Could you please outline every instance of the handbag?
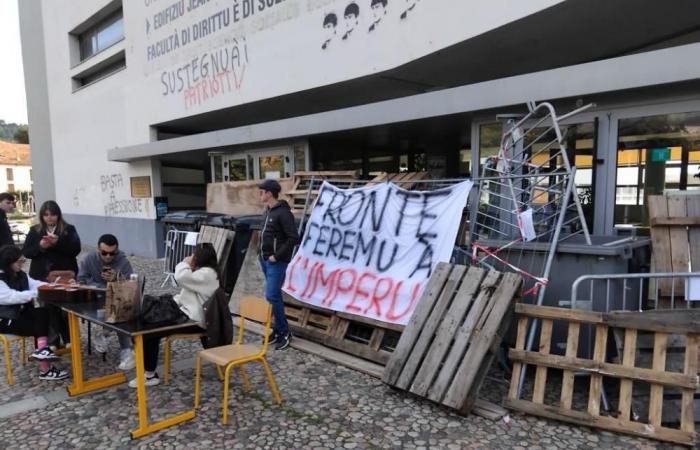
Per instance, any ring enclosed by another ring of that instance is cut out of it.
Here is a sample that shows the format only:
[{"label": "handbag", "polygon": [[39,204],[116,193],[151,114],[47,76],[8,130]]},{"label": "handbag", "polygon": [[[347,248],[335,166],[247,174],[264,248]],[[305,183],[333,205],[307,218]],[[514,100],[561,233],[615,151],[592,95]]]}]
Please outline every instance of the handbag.
[{"label": "handbag", "polygon": [[107,283],[105,306],[105,322],[110,323],[116,323],[129,321],[137,318],[140,304],[141,293],[138,280],[124,279],[118,275],[118,280]]},{"label": "handbag", "polygon": [[173,298],[172,294],[164,294],[157,297],[150,295],[145,295],[143,299],[141,317],[142,321],[149,324],[161,323],[178,324],[186,322],[189,318],[180,308]]}]

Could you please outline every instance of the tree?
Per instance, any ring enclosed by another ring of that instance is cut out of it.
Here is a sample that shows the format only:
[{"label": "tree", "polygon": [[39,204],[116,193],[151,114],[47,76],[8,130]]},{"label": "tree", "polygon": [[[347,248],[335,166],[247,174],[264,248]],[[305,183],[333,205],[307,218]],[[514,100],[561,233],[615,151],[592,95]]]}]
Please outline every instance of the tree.
[{"label": "tree", "polygon": [[28,125],[19,125],[14,133],[13,137],[15,142],[23,144],[29,144]]}]

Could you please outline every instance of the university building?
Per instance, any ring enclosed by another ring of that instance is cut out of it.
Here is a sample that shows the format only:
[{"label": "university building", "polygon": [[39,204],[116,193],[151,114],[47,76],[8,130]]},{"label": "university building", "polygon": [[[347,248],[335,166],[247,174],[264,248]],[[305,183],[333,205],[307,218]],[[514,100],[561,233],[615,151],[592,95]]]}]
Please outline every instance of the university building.
[{"label": "university building", "polygon": [[360,169],[365,178],[380,172],[429,171],[431,177],[478,177],[480,165],[499,148],[501,126],[496,115],[525,113],[528,101],[551,101],[561,114],[592,102],[596,106],[568,120],[568,142],[577,170],[577,185],[594,234],[613,234],[625,228],[645,225],[644,204],[647,193],[700,188],[700,3],[696,1],[608,0],[441,0],[44,0],[19,2],[21,30],[37,203],[55,198],[87,244],[104,232],[116,232],[128,252],[154,257],[162,248],[162,227],[155,214],[154,197],[167,197],[169,208],[205,208],[207,183],[291,176],[295,171]]}]

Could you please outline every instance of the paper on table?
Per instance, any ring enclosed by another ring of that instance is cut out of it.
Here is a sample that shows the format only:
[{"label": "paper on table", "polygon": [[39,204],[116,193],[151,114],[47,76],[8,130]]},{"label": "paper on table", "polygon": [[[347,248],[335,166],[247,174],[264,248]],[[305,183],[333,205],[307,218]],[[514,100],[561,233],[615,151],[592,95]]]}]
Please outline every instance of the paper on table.
[{"label": "paper on table", "polygon": [[196,232],[187,232],[187,233],[185,237],[185,245],[190,246],[195,246],[197,245],[198,233]]},{"label": "paper on table", "polygon": [[536,238],[536,233],[534,228],[533,219],[533,213],[532,209],[528,209],[518,214],[518,226],[520,230],[522,237],[524,241],[530,241]]},{"label": "paper on table", "polygon": [[700,277],[692,277],[686,279],[685,288],[685,297],[687,301],[700,301]]}]

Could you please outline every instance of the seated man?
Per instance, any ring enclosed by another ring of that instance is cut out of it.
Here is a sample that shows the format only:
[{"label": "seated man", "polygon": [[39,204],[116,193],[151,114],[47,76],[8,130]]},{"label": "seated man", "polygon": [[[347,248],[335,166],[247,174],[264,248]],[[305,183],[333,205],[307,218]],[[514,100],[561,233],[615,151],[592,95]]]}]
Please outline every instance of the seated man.
[{"label": "seated man", "polygon": [[[133,271],[131,266],[125,254],[119,250],[117,238],[111,234],[104,234],[99,238],[96,252],[88,254],[80,264],[78,279],[79,283],[105,288],[108,282],[117,280],[117,278],[129,278]],[[130,336],[122,334],[118,334],[121,351],[118,369],[123,370],[129,370],[135,367],[135,360],[133,352],[133,346]],[[107,352],[105,335],[98,332],[94,339],[96,351],[103,353]]]}]

